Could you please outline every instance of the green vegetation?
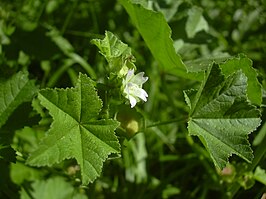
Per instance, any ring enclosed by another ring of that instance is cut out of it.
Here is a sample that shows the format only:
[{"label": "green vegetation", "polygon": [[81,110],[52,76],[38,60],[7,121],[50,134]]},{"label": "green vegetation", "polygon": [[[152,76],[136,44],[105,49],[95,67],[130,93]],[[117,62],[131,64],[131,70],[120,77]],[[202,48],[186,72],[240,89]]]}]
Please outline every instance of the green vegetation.
[{"label": "green vegetation", "polygon": [[217,1],[205,0],[195,2],[184,0],[77,0],[73,1],[59,0],[1,0],[0,6],[0,198],[46,199],[131,198],[193,198],[197,199],[216,198],[255,198],[259,199],[266,195],[266,129],[265,116],[266,62],[264,58],[266,53],[266,0],[230,1]]}]

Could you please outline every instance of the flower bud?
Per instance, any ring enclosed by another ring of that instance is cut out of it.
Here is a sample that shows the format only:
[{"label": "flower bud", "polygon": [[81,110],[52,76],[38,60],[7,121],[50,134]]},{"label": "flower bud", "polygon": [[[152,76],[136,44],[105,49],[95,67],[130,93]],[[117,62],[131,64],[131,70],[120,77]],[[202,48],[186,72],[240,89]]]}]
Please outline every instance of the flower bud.
[{"label": "flower bud", "polygon": [[120,123],[120,131],[117,133],[121,134],[119,135],[125,137],[128,139],[132,138],[137,132],[139,132],[143,125],[143,119],[142,115],[135,110],[123,105],[122,107],[121,105],[119,112],[117,113],[116,118]]}]

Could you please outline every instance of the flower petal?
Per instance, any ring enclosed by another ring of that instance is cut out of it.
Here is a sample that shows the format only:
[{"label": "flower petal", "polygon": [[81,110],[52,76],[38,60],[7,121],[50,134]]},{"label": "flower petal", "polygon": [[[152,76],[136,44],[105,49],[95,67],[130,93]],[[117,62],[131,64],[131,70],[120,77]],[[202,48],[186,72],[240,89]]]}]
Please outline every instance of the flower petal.
[{"label": "flower petal", "polygon": [[147,101],[148,94],[147,93],[143,88],[142,90],[142,86],[148,79],[148,77],[144,77],[144,72],[141,72],[135,75],[134,74],[134,69],[129,69],[126,76],[122,81],[122,87],[124,96],[130,101],[131,107],[132,109],[136,104],[136,103],[142,100],[145,102]]},{"label": "flower petal", "polygon": [[131,103],[131,108],[132,108],[136,105],[137,101],[136,98],[131,95],[127,96],[129,97],[130,105]]},{"label": "flower petal", "polygon": [[144,77],[144,72],[141,72],[137,74],[133,77],[132,78],[131,82],[136,84],[140,86],[142,86],[148,79],[148,77]]},{"label": "flower petal", "polygon": [[134,69],[129,69],[127,74],[126,78],[125,82],[126,80],[126,83],[130,81],[132,78],[133,76],[134,78]]},{"label": "flower petal", "polygon": [[139,88],[139,90],[138,88],[134,94],[139,98],[146,102],[147,100],[148,95],[144,89]]}]

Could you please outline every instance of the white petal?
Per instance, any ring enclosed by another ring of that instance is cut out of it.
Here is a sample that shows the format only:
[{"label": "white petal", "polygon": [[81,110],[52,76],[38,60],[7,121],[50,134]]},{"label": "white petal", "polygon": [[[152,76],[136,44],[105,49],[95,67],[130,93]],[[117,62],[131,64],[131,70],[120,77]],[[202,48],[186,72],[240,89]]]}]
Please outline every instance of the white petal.
[{"label": "white petal", "polygon": [[127,83],[124,90],[125,95],[126,93],[126,98],[130,99],[129,98],[130,92],[130,87]]},{"label": "white petal", "polygon": [[146,102],[147,100],[148,95],[144,89],[141,89],[140,92],[141,93],[137,96],[140,98],[144,101]]},{"label": "white petal", "polygon": [[148,79],[148,77],[144,77],[144,72],[141,72],[137,74],[132,78],[131,82],[136,84],[140,86],[142,86]]},{"label": "white petal", "polygon": [[130,94],[139,98],[146,102],[147,100],[148,95],[145,90],[136,86],[132,87],[130,90]]},{"label": "white petal", "polygon": [[131,103],[131,108],[132,108],[136,105],[137,101],[132,95],[129,95],[130,105]]},{"label": "white petal", "polygon": [[142,86],[148,79],[148,77],[144,77],[144,72],[141,72],[135,75],[134,74],[134,69],[129,69],[126,76],[123,80],[122,83],[123,93],[126,98],[130,101],[131,107],[132,109],[136,104],[136,103],[140,101],[140,100],[147,101],[148,94],[147,93],[143,88],[142,90]]},{"label": "white petal", "polygon": [[133,76],[134,78],[134,69],[130,69],[130,71],[129,69],[126,77],[126,83],[130,81],[132,78]]}]

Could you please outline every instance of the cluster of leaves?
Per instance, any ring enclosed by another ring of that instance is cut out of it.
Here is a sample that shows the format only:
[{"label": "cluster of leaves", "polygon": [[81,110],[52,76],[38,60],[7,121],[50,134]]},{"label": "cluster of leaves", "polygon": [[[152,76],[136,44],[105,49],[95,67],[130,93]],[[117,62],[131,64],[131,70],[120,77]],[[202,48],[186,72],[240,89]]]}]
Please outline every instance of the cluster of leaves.
[{"label": "cluster of leaves", "polygon": [[[266,127],[264,123],[263,98],[265,72],[263,56],[266,48],[264,29],[266,23],[265,2],[249,0],[245,6],[222,1],[200,1],[196,4],[186,1],[156,1],[134,0],[104,1],[80,1],[50,0],[43,2],[39,0],[26,1],[1,1],[0,14],[0,166],[1,170],[0,187],[0,198],[109,198],[169,198],[173,197],[188,198],[208,198],[219,195],[223,198],[241,197],[261,197],[265,190],[266,181],[265,162]],[[145,88],[149,94],[148,102],[132,109],[126,104],[121,93],[121,78],[119,74],[124,66],[145,71],[149,77],[149,83]],[[241,51],[248,55],[241,54],[233,56]]]}]

